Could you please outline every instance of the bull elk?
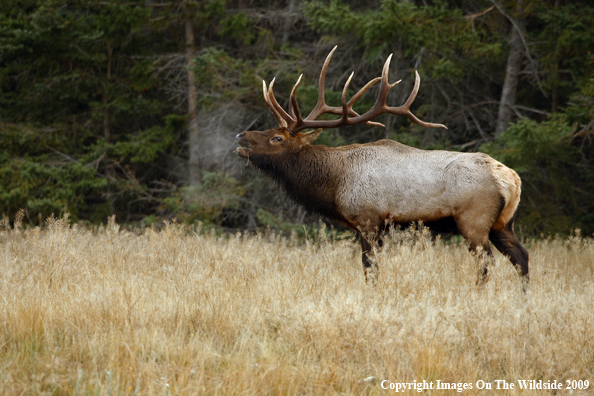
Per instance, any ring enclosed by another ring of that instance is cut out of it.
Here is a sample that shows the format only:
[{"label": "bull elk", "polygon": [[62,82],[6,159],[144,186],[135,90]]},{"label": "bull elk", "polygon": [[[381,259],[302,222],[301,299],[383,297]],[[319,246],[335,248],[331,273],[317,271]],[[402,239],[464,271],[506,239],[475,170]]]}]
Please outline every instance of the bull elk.
[{"label": "bull elk", "polygon": [[[279,104],[273,94],[274,78],[268,87],[263,81],[263,97],[279,125],[266,131],[246,131],[235,136],[239,146],[237,153],[280,184],[292,199],[309,211],[325,216],[358,232],[362,249],[362,262],[366,280],[377,278],[377,266],[372,257],[372,246],[382,244],[382,233],[391,225],[406,225],[419,220],[432,230],[461,234],[468,243],[470,251],[480,257],[492,255],[489,240],[520,269],[524,279],[528,280],[528,253],[515,236],[513,227],[521,192],[521,181],[516,172],[483,153],[467,153],[416,149],[391,140],[382,140],[372,143],[333,147],[312,144],[324,129],[356,124],[383,125],[371,120],[383,113],[407,116],[412,122],[422,126],[447,128],[443,125],[421,121],[409,109],[419,90],[420,78],[417,72],[413,90],[406,102],[400,107],[386,106],[386,100],[390,89],[397,84],[387,82],[391,54],[385,62],[381,76],[370,81],[347,102],[346,95],[353,73],[346,82],[342,94],[340,107],[332,107],[325,104],[324,85],[327,68],[336,46],[325,59],[319,78],[319,94],[317,104],[307,117],[302,117],[295,95],[301,76],[291,91],[288,113]],[[354,103],[373,85],[380,81],[379,93],[374,105],[365,113],[360,115],[353,110]],[[333,120],[317,120],[323,113],[341,116]],[[484,263],[483,276],[488,271]],[[300,132],[310,128],[315,130],[308,132]]]}]

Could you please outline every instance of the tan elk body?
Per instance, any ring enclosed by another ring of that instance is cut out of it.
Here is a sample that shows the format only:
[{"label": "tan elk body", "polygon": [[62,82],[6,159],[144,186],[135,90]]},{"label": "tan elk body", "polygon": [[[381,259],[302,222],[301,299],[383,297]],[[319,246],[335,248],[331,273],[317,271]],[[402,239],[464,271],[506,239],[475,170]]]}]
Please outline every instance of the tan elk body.
[{"label": "tan elk body", "polygon": [[[513,223],[520,199],[521,181],[517,173],[485,154],[416,149],[390,140],[331,148],[320,145],[312,145],[323,129],[299,134],[305,128],[329,128],[344,125],[364,123],[375,124],[370,120],[381,113],[403,114],[419,125],[431,127],[445,127],[420,121],[408,110],[419,88],[419,78],[417,73],[414,89],[406,103],[399,108],[387,107],[385,103],[389,89],[396,84],[388,84],[387,77],[390,58],[386,61],[381,78],[374,79],[364,87],[348,102],[345,97],[350,78],[344,87],[341,107],[328,107],[324,101],[324,78],[333,49],[325,61],[320,78],[320,93],[317,106],[307,118],[302,118],[294,96],[299,80],[291,95],[289,114],[282,109],[273,96],[273,81],[268,89],[264,84],[264,98],[280,126],[266,131],[247,131],[236,136],[240,146],[238,153],[278,182],[294,200],[310,211],[321,214],[360,233],[362,259],[366,278],[377,273],[371,254],[373,243],[382,243],[381,235],[389,225],[405,225],[420,220],[434,230],[462,234],[473,251],[491,254],[489,240],[519,268],[524,276],[528,276],[528,254],[515,237],[513,230]],[[380,91],[375,105],[365,114],[359,115],[352,110],[353,103],[370,87],[381,80]],[[324,113],[341,115],[338,120],[315,120]]]}]

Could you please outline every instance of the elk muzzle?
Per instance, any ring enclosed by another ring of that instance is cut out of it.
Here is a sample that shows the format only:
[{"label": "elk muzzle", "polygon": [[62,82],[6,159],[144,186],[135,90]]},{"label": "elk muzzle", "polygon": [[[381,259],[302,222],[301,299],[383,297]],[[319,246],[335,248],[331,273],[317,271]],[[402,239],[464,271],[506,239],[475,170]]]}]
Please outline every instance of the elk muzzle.
[{"label": "elk muzzle", "polygon": [[243,147],[237,148],[236,152],[239,156],[245,158],[249,158],[249,153],[251,149],[248,142],[246,138],[246,132],[243,132],[236,135],[236,140],[238,144]]}]

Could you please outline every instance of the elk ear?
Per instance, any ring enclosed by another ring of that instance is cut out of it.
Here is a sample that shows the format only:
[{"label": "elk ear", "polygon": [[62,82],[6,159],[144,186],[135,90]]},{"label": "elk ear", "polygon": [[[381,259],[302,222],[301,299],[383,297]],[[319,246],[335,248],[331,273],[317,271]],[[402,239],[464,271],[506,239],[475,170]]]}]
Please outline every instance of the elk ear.
[{"label": "elk ear", "polygon": [[302,133],[302,141],[307,144],[312,144],[319,136],[323,129],[321,128],[320,128],[313,131],[305,133]]}]

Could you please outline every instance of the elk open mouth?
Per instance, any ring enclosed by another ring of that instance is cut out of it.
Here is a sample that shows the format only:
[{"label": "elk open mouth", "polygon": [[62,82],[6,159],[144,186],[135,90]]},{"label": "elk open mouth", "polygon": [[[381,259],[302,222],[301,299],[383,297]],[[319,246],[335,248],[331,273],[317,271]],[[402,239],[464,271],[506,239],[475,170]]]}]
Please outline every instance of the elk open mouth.
[{"label": "elk open mouth", "polygon": [[251,148],[247,147],[240,147],[235,150],[240,157],[249,158],[249,154],[251,150]]},{"label": "elk open mouth", "polygon": [[242,147],[237,148],[236,151],[239,156],[245,158],[249,158],[249,154],[251,150],[249,146],[249,144],[245,139],[241,138],[237,138],[237,143]]}]

